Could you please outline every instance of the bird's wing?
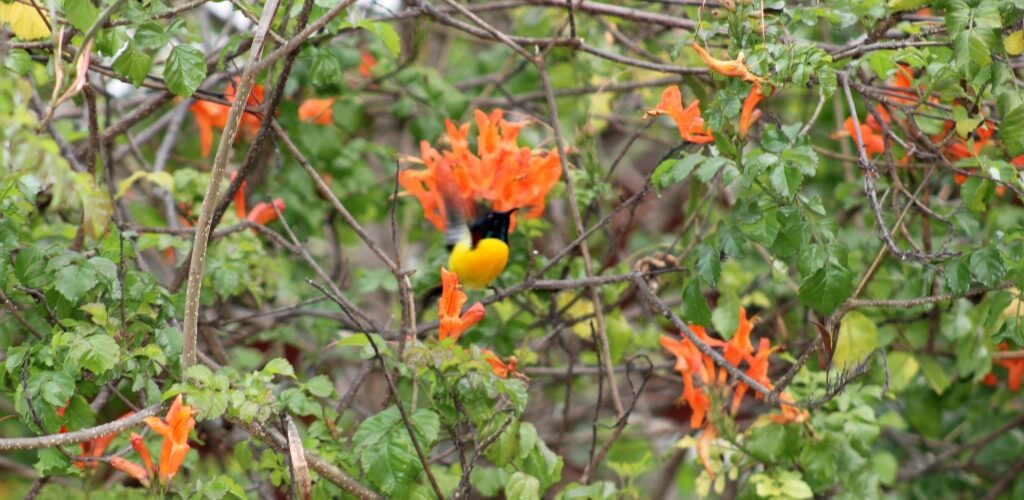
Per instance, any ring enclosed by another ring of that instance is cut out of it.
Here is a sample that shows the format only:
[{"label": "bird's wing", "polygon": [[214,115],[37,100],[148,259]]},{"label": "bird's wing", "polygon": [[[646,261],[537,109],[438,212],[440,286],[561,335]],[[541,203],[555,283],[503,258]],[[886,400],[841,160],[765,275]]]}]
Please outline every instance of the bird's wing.
[{"label": "bird's wing", "polygon": [[437,187],[442,196],[446,218],[445,235],[445,244],[450,249],[456,244],[462,242],[470,242],[472,238],[465,218],[465,201],[458,189],[454,175],[449,165],[442,162],[435,171]]}]

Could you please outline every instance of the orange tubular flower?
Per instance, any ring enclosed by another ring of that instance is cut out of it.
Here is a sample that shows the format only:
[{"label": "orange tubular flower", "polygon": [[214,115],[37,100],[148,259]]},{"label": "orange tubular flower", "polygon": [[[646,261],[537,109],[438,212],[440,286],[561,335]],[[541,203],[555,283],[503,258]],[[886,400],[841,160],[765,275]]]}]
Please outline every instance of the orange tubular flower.
[{"label": "orange tubular flower", "polygon": [[711,479],[715,480],[715,474],[710,465],[710,446],[715,439],[719,436],[717,429],[709,423],[705,427],[701,435],[697,440],[696,448],[697,454],[705,468]]},{"label": "orange tubular flower", "polygon": [[707,66],[713,71],[727,77],[734,77],[739,78],[749,83],[757,83],[763,79],[750,72],[749,69],[743,61],[744,57],[742,52],[736,60],[721,60],[713,58],[703,47],[695,42],[692,46]]},{"label": "orange tubular flower", "polygon": [[110,461],[111,466],[126,473],[140,482],[144,486],[148,488],[150,485],[150,477],[147,473],[147,471],[137,464],[118,456],[114,456]]},{"label": "orange tubular flower", "polygon": [[360,54],[360,62],[358,68],[358,73],[363,77],[368,78],[372,77],[372,70],[377,65],[377,61],[371,52],[365,49],[361,49]]},{"label": "orange tubular flower", "polygon": [[[277,212],[284,212],[286,207],[284,200],[280,198],[276,198],[273,202],[273,204],[264,202],[256,204],[246,217],[246,220],[261,225],[266,225],[278,219]],[[277,206],[277,211],[273,207]]]},{"label": "orange tubular flower", "polygon": [[[885,148],[884,137],[880,134],[876,133],[869,125],[861,122],[860,127],[861,136],[867,156],[873,156],[884,152]],[[846,131],[856,144],[857,140],[856,128],[852,117],[845,119],[844,126]]]},{"label": "orange tubular flower", "polygon": [[[766,388],[770,389],[774,386],[768,377],[769,357],[776,349],[770,346],[770,341],[766,338],[760,338],[758,349],[756,356],[746,356],[747,361],[750,366],[746,373],[749,377],[758,382]],[[737,413],[743,397],[749,388],[744,382],[738,382],[734,392],[731,410],[733,414]],[[762,393],[756,393],[755,397],[758,399],[763,399]]]},{"label": "orange tubular flower", "polygon": [[300,121],[311,122],[317,125],[329,125],[333,123],[333,108],[334,98],[326,99],[306,99],[300,106],[298,110],[298,114]]},{"label": "orange tubular flower", "polygon": [[[196,101],[190,107],[199,128],[201,152],[203,157],[208,157],[213,141],[213,128],[224,129],[230,112],[230,106],[206,101]],[[261,119],[252,113],[246,112],[241,119],[240,128],[251,139],[259,129]],[[259,106],[263,101],[263,85],[254,85],[246,104],[249,108]],[[224,93],[226,101],[233,102],[235,97],[235,87],[239,79],[234,82],[229,83]]]},{"label": "orange tubular flower", "polygon": [[510,374],[516,374],[516,372],[518,361],[515,356],[510,356],[507,363],[491,351],[484,349],[482,352],[486,361],[490,364],[495,375],[505,380]]},{"label": "orange tubular flower", "polygon": [[165,418],[149,417],[145,419],[145,423],[156,433],[164,438],[162,446],[159,467],[159,477],[161,485],[166,485],[179,470],[190,448],[188,444],[188,437],[195,424],[193,408],[182,404],[182,396],[179,394],[172,404]]},{"label": "orange tubular flower", "polygon": [[[1007,371],[1007,384],[1009,389],[1015,392],[1019,390],[1024,380],[1024,356],[1020,357],[1012,357],[995,359],[994,363],[1004,367]],[[998,383],[998,378],[990,372],[983,381],[986,385],[994,386]],[[1001,342],[998,346],[998,351],[1008,351],[1009,348],[1006,342]]]},{"label": "orange tubular flower", "polygon": [[[247,186],[247,181],[243,181],[241,185],[235,194],[234,199],[235,209],[237,217],[241,220],[246,219],[247,207],[245,193]],[[233,182],[237,175],[237,172],[231,172],[231,179]]]},{"label": "orange tubular flower", "polygon": [[538,218],[544,213],[546,195],[559,180],[562,172],[558,154],[554,151],[537,151],[517,145],[518,134],[524,123],[509,122],[504,119],[502,110],[496,109],[488,115],[479,110],[474,111],[478,132],[476,153],[469,149],[469,123],[459,126],[446,119],[446,136],[451,149],[439,152],[425,141],[421,143],[421,162],[426,166],[425,170],[403,170],[399,175],[399,182],[405,191],[418,199],[423,207],[425,218],[441,230],[445,229],[445,209],[439,184],[442,169],[450,169],[457,190],[463,199],[469,216],[478,202],[495,211],[506,211],[515,208],[520,209],[514,217]]},{"label": "orange tubular flower", "polygon": [[706,143],[713,142],[714,138],[711,131],[705,127],[699,107],[699,100],[695,100],[684,110],[679,86],[673,86],[666,87],[661,96],[661,100],[655,108],[646,113],[644,117],[666,114],[670,116],[676,124],[681,138],[685,141],[696,143]]},{"label": "orange tubular flower", "polygon": [[731,339],[724,346],[723,354],[726,360],[732,365],[737,366],[744,359],[749,359],[754,350],[750,340],[750,334],[753,328],[753,324],[748,320],[745,308],[741,307],[739,311],[739,321],[736,331]]},{"label": "orange tubular flower", "polygon": [[[808,420],[809,414],[806,410],[802,410],[788,404],[782,404],[780,413],[768,416],[773,421],[780,424],[795,423],[802,423]],[[784,403],[793,403],[794,401],[792,397],[789,393],[783,392],[778,398]]]},{"label": "orange tubular flower", "polygon": [[482,320],[485,314],[484,306],[478,302],[474,304],[462,315],[461,310],[467,299],[466,294],[461,291],[457,274],[441,267],[442,293],[439,302],[439,340],[443,341],[449,337],[455,338],[456,342],[463,332],[473,325]]},{"label": "orange tubular flower", "polygon": [[739,129],[741,137],[745,137],[749,131],[750,125],[760,117],[760,111],[756,109],[757,105],[765,98],[761,91],[761,83],[755,81],[748,96],[744,101],[741,112],[740,129]]},{"label": "orange tubular flower", "polygon": [[[109,434],[100,436],[91,440],[79,443],[83,457],[96,458],[101,457],[109,446],[120,433],[116,432]],[[73,464],[80,469],[93,468],[98,468],[98,462],[94,461],[77,461]],[[116,420],[120,420],[131,416],[135,412],[129,411]],[[63,408],[57,413],[63,416]],[[62,432],[66,431],[66,428],[62,428]]]},{"label": "orange tubular flower", "polygon": [[133,448],[139,455],[141,458],[145,467],[148,477],[155,475],[155,470],[152,461],[150,453],[143,440],[142,436],[136,433],[132,433],[130,437],[130,441]]}]

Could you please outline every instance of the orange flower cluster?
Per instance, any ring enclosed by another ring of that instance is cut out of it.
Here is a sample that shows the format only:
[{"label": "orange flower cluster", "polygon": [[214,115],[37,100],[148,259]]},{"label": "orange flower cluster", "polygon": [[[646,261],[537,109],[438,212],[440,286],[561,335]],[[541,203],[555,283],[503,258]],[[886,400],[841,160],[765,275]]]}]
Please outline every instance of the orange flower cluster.
[{"label": "orange flower cluster", "polygon": [[[81,457],[95,459],[101,457],[109,446],[120,433],[115,432],[86,441],[79,443],[82,451]],[[80,469],[95,468],[98,466],[98,461],[92,460],[90,461],[75,461],[74,465]],[[60,416],[64,416],[66,411],[67,405],[56,410],[56,414]],[[135,412],[129,411],[117,419],[118,420],[130,417]],[[58,432],[62,434],[67,432],[67,426],[61,426]]]},{"label": "orange flower cluster", "polygon": [[545,210],[545,197],[558,181],[562,173],[558,153],[554,151],[535,151],[517,144],[518,133],[526,123],[505,121],[502,109],[496,109],[488,115],[479,110],[474,111],[477,127],[477,150],[474,154],[469,147],[469,124],[458,125],[446,119],[447,139],[452,149],[440,152],[425,141],[421,143],[421,162],[427,167],[423,170],[403,170],[399,175],[399,184],[410,194],[416,197],[422,205],[425,218],[442,231],[445,227],[445,209],[441,190],[438,185],[440,179],[439,170],[450,168],[459,194],[463,198],[469,217],[477,202],[482,202],[494,211],[506,211],[515,208],[526,218],[539,218]]},{"label": "orange flower cluster", "polygon": [[[659,340],[662,347],[676,357],[675,370],[681,374],[683,381],[683,394],[681,398],[692,410],[690,424],[693,429],[703,428],[703,433],[698,440],[697,451],[710,475],[715,476],[709,467],[708,448],[718,432],[705,417],[711,406],[711,399],[707,391],[712,388],[723,393],[728,392],[728,372],[723,368],[716,369],[713,359],[700,351],[698,347],[686,337],[674,338],[662,335]],[[742,361],[749,366],[745,374],[770,390],[774,386],[768,377],[769,357],[777,348],[771,347],[769,339],[761,337],[756,354],[750,339],[753,324],[747,318],[745,309],[741,308],[738,327],[732,338],[726,342],[710,337],[702,326],[694,325],[688,326],[703,343],[713,348],[720,348],[726,361],[738,368]],[[806,412],[788,404],[783,404],[781,413],[769,417],[773,420],[782,423],[805,421],[809,417]],[[742,381],[736,381],[730,411],[735,414],[749,388]],[[786,392],[779,397],[783,402],[793,403],[792,397]],[[756,393],[756,399],[763,399],[762,394]]]},{"label": "orange flower cluster", "polygon": [[[713,57],[702,47],[696,43],[691,46],[711,70],[723,76],[738,78],[752,84],[751,91],[745,99],[741,111],[739,130],[741,137],[746,137],[751,125],[761,117],[757,106],[766,96],[761,92],[764,79],[753,74],[743,61],[743,53],[735,60],[721,60]],[[679,86],[669,86],[663,91],[660,102],[654,109],[647,112],[644,117],[667,114],[675,121],[681,137],[684,141],[696,143],[706,143],[715,141],[712,132],[705,127],[699,107],[699,100],[694,100],[687,108],[683,107]]]},{"label": "orange flower cluster", "polygon": [[486,361],[490,364],[495,375],[505,380],[509,375],[518,376],[517,368],[518,361],[515,356],[510,356],[507,362],[503,360],[491,351],[483,348],[482,353]]},{"label": "orange flower cluster", "polygon": [[[214,128],[224,130],[230,111],[230,106],[206,101],[196,101],[190,107],[199,128],[201,153],[204,158],[208,156],[212,145]],[[250,112],[245,112],[238,127],[249,139],[253,138],[259,130],[261,118]],[[257,84],[253,88],[246,102],[247,108],[257,108],[264,100],[264,93],[263,86]],[[229,83],[224,93],[225,99],[232,103],[235,99],[236,88],[241,78],[237,78]]]},{"label": "orange flower cluster", "polygon": [[684,141],[696,143],[707,143],[715,141],[712,132],[704,124],[699,107],[700,100],[695,100],[688,106],[684,108],[682,103],[681,92],[678,86],[673,85],[666,88],[661,95],[661,100],[655,108],[646,113],[645,117],[667,114],[672,118],[676,125],[681,137]]},{"label": "orange flower cluster", "polygon": [[[261,225],[266,225],[278,219],[277,212],[285,213],[286,205],[282,198],[275,198],[272,203],[262,202],[257,204],[249,211],[247,211],[247,203],[245,193],[247,182],[243,181],[235,195],[234,202],[236,214],[240,220],[246,220]],[[233,172],[231,176],[232,181],[238,173]]]},{"label": "orange flower cluster", "polygon": [[[884,126],[875,118],[875,114],[869,113],[866,119],[860,123],[860,131],[866,154],[870,157],[885,152],[884,132]],[[893,97],[892,101],[902,104],[911,104],[917,101],[915,94],[910,90],[912,82],[913,73],[910,67],[905,65],[899,65],[895,76],[890,84],[896,88],[896,93],[907,97]],[[845,132],[856,142],[856,127],[851,116],[844,121]],[[883,105],[877,104],[875,110],[887,126],[891,122],[891,117]]]},{"label": "orange flower cluster", "polygon": [[377,64],[376,58],[367,49],[361,49],[360,58],[360,63],[358,67],[358,72],[362,77],[367,78],[372,77],[372,70]]},{"label": "orange flower cluster", "polygon": [[155,470],[149,451],[140,435],[133,433],[131,437],[131,444],[143,461],[144,467],[120,457],[113,457],[110,462],[113,467],[126,473],[148,488],[154,475],[158,475],[160,484],[166,486],[179,470],[189,450],[188,437],[195,425],[193,408],[182,403],[182,397],[179,393],[172,404],[165,418],[149,417],[145,419],[146,424],[156,433],[164,438],[162,445],[158,471]]},{"label": "orange flower cluster", "polygon": [[[994,363],[1003,367],[1007,370],[1007,384],[1010,390],[1015,392],[1019,390],[1024,380],[1024,356],[1014,357],[995,359]],[[988,373],[981,382],[989,386],[995,386],[998,382],[998,377],[993,373]],[[1010,350],[1006,342],[1001,342],[998,346],[998,350],[1005,352]]]},{"label": "orange flower cluster", "polygon": [[313,99],[312,98],[304,101],[300,106],[298,110],[299,121],[311,122],[317,125],[329,125],[333,123],[333,108],[334,98],[320,99]]},{"label": "orange flower cluster", "polygon": [[472,305],[466,312],[462,314],[462,309],[467,300],[467,296],[460,288],[458,275],[442,267],[441,271],[442,283],[442,293],[439,302],[439,340],[443,341],[450,337],[456,340],[470,327],[482,320],[485,314],[484,306],[479,302]]}]

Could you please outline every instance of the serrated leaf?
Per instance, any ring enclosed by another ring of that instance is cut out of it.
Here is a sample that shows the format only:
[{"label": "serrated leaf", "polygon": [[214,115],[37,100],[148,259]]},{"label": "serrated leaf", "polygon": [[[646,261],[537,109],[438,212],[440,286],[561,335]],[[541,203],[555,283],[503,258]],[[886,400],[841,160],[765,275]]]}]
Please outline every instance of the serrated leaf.
[{"label": "serrated leaf", "polygon": [[680,159],[669,159],[664,161],[658,165],[652,175],[652,183],[657,187],[667,187],[681,181],[687,177],[706,157],[698,154],[689,154]]},{"label": "serrated leaf", "polygon": [[69,22],[79,31],[86,32],[98,18],[99,9],[93,5],[91,0],[64,0],[64,11]]},{"label": "serrated leaf", "polygon": [[973,213],[978,214],[987,211],[988,201],[995,195],[995,186],[991,181],[975,176],[971,176],[960,187],[962,201],[964,206]]},{"label": "serrated leaf", "polygon": [[335,84],[340,84],[342,80],[341,68],[337,59],[329,50],[323,49],[318,49],[313,52],[313,58],[310,67],[310,75],[312,84],[316,86],[325,86]]},{"label": "serrated leaf", "polygon": [[971,273],[969,268],[963,259],[958,258],[949,262],[945,268],[944,282],[949,290],[958,296],[962,295],[968,291],[971,283]]},{"label": "serrated leaf", "polygon": [[278,375],[278,374],[293,378],[295,377],[294,369],[290,363],[285,358],[274,358],[266,364],[262,370],[262,373],[270,375]]},{"label": "serrated leaf", "polygon": [[803,279],[800,285],[798,296],[800,302],[813,308],[824,314],[830,314],[853,293],[853,276],[846,268],[832,262],[827,262],[820,269]]},{"label": "serrated leaf", "polygon": [[821,68],[818,73],[819,90],[826,99],[832,97],[835,93],[837,89],[837,74],[830,68]]},{"label": "serrated leaf", "polygon": [[55,287],[57,291],[69,301],[73,303],[77,302],[96,286],[99,282],[96,272],[90,266],[84,265],[69,265],[59,270],[56,275],[55,280]]},{"label": "serrated leaf", "polygon": [[104,334],[99,334],[77,339],[71,345],[68,355],[68,360],[81,367],[99,375],[103,374],[117,366],[120,358],[120,349],[117,343],[111,336]]},{"label": "serrated leaf", "polygon": [[710,326],[711,318],[711,310],[706,300],[701,291],[699,279],[689,279],[684,287],[682,298],[683,300],[681,315],[683,320],[689,323],[705,326]]},{"label": "serrated leaf", "polygon": [[509,479],[505,487],[505,497],[510,499],[523,500],[540,500],[540,483],[538,479],[522,472],[515,472]]},{"label": "serrated leaf", "polygon": [[147,54],[139,50],[134,42],[130,41],[114,61],[112,67],[117,74],[130,80],[136,87],[140,86],[147,76],[152,64],[152,58]]},{"label": "serrated leaf", "polygon": [[971,272],[979,282],[988,287],[993,287],[998,285],[1006,274],[1006,269],[999,251],[995,248],[989,247],[974,252],[971,256],[969,262]]},{"label": "serrated leaf", "polygon": [[790,198],[797,192],[803,180],[803,176],[796,168],[788,168],[787,165],[780,163],[773,168],[769,177],[772,188],[785,198]]},{"label": "serrated leaf", "polygon": [[335,391],[334,385],[328,377],[324,375],[319,375],[306,382],[306,389],[314,396],[322,398],[327,398],[333,395]]},{"label": "serrated leaf", "polygon": [[1024,154],[1024,105],[1018,105],[1013,108],[1003,117],[999,128],[1000,136],[1007,151],[1011,157],[1015,157]]},{"label": "serrated leaf", "polygon": [[198,49],[189,45],[180,44],[173,47],[165,64],[163,74],[169,90],[176,95],[182,97],[189,97],[198,89],[205,79],[206,75],[206,66],[204,53]]},{"label": "serrated leaf", "polygon": [[717,286],[718,280],[721,273],[721,261],[720,252],[715,248],[707,244],[700,244],[696,250],[697,257],[696,264],[698,274],[705,284],[712,287]]}]

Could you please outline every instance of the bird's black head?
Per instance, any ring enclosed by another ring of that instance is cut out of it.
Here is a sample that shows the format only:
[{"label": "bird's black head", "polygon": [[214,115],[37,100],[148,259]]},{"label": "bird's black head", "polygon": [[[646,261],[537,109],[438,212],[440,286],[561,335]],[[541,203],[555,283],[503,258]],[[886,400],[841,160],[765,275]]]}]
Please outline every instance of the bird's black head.
[{"label": "bird's black head", "polygon": [[511,214],[518,209],[515,208],[510,210],[502,212],[490,211],[474,220],[470,226],[474,246],[481,240],[487,238],[495,238],[507,243]]}]

